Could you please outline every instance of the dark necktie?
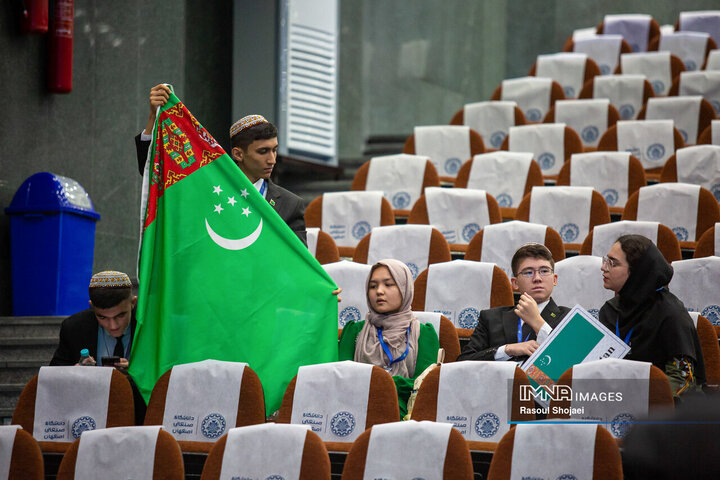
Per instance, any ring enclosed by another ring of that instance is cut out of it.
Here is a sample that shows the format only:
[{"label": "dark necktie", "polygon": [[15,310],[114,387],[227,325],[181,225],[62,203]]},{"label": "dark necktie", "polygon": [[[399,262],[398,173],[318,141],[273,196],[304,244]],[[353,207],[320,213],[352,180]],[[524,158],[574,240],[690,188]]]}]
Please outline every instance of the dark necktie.
[{"label": "dark necktie", "polygon": [[113,356],[115,356],[119,358],[124,358],[124,350],[122,342],[122,337],[117,337],[116,339],[116,343],[114,349]]}]

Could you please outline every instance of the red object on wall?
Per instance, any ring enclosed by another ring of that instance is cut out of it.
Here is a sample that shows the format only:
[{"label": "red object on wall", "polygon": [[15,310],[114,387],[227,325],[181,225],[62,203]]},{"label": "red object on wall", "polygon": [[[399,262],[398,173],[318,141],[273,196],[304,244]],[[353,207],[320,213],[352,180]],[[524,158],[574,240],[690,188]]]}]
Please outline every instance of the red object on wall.
[{"label": "red object on wall", "polygon": [[62,93],[69,93],[72,89],[73,38],[74,22],[74,0],[56,0],[50,33],[49,63],[48,76],[48,88],[51,92]]},{"label": "red object on wall", "polygon": [[21,31],[24,33],[47,33],[48,29],[48,0],[24,0],[21,22]]}]

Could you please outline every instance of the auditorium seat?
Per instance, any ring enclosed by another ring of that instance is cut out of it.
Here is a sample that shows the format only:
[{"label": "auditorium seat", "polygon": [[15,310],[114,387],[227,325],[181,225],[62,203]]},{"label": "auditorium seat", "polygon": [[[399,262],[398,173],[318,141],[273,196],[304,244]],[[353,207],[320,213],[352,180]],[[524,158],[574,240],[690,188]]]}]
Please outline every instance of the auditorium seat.
[{"label": "auditorium seat", "polygon": [[677,24],[678,31],[685,31],[704,32],[710,34],[714,41],[720,45],[720,11],[715,10],[713,11],[694,11],[680,12]]},{"label": "auditorium seat", "polygon": [[720,347],[718,344],[718,337],[716,331],[716,327],[705,317],[696,312],[688,312],[690,315],[697,330],[702,352],[705,369],[707,384],[712,390],[717,391],[720,387]]},{"label": "auditorium seat", "polygon": [[681,59],[666,51],[660,52],[653,52],[631,53],[621,55],[620,64],[615,73],[618,74],[630,74],[645,75],[652,86],[655,96],[667,96],[674,81],[685,69],[684,65]]},{"label": "auditorium seat", "polygon": [[667,160],[677,149],[685,147],[682,135],[674,126],[672,120],[637,120],[635,121],[620,121],[613,127],[609,128],[601,138],[598,147],[598,151],[627,151],[640,160],[645,170],[647,180],[658,180],[662,167]]},{"label": "auditorium seat", "polygon": [[586,237],[580,249],[580,255],[592,255],[600,257],[607,255],[610,248],[620,236],[627,234],[638,234],[649,238],[658,248],[668,263],[682,258],[679,240],[670,228],[658,222],[650,221],[621,220],[621,221],[595,226]]},{"label": "auditorium seat", "polygon": [[573,53],[563,52],[544,55],[539,55],[529,71],[528,76],[535,76],[543,78],[550,78],[561,85],[566,99],[573,99],[577,98],[585,82],[591,78],[601,74],[600,70],[596,62],[586,54],[574,52]]},{"label": "auditorium seat", "polygon": [[516,478],[547,478],[558,479],[585,478],[595,480],[621,480],[623,477],[621,455],[617,444],[610,433],[601,426],[593,424],[547,424],[541,422],[534,424],[520,424],[506,433],[499,443],[492,460],[487,480],[508,480]]},{"label": "auditorium seat", "polygon": [[[623,359],[609,358],[576,364],[561,375],[556,384],[569,386],[574,391],[575,399],[550,400],[550,411],[548,418],[580,419],[587,418],[607,423],[601,423],[616,439],[621,440],[633,425],[627,422],[642,421],[656,413],[674,409],[673,392],[668,378],[664,372],[650,363]],[[617,392],[622,395],[622,400],[610,402],[577,401],[577,393],[591,394],[599,392]],[[584,410],[581,416],[569,414],[571,408]]]},{"label": "auditorium seat", "polygon": [[359,241],[375,227],[386,225],[395,225],[395,220],[393,210],[388,200],[383,197],[381,192],[373,192],[354,191],[350,192],[338,192],[326,193],[312,200],[306,209],[304,216],[307,227],[318,227],[329,234],[335,242],[341,257],[352,257]]},{"label": "auditorium seat", "polygon": [[[87,432],[72,444],[63,458],[58,471],[57,480],[84,480],[90,478],[140,478],[150,480],[184,480],[185,476],[182,455],[178,444],[171,434],[158,426],[138,426],[117,428]],[[97,473],[102,469],[102,474]]]},{"label": "auditorium seat", "polygon": [[705,144],[720,145],[720,120],[712,120],[711,123],[699,136],[697,144]]},{"label": "auditorium seat", "polygon": [[584,152],[596,150],[600,137],[610,127],[615,125],[620,118],[617,109],[611,105],[608,99],[576,99],[572,100],[559,100],[544,118],[544,123],[563,123],[579,134]]},{"label": "auditorium seat", "polygon": [[509,278],[514,276],[510,264],[512,256],[518,248],[527,243],[539,243],[545,245],[550,251],[555,261],[565,259],[565,251],[562,239],[558,232],[551,227],[545,225],[529,223],[524,221],[512,221],[488,226],[477,234],[470,243],[464,259],[469,260],[494,263],[499,266]]},{"label": "auditorium seat", "polygon": [[435,126],[416,126],[413,133],[406,141],[403,148],[403,153],[419,155],[429,157],[439,174],[440,181],[450,183],[454,182],[455,177],[462,164],[474,155],[486,152],[483,140],[479,133],[466,126],[448,125],[437,125]]},{"label": "auditorium seat", "polygon": [[414,278],[430,264],[451,261],[451,255],[449,245],[440,231],[428,225],[394,225],[375,228],[358,243],[353,260],[359,263],[366,263],[371,265],[382,259],[393,258],[403,261],[410,269]]},{"label": "auditorium seat", "polygon": [[412,305],[413,310],[439,312],[448,318],[458,330],[458,334],[464,338],[468,338],[476,327],[480,311],[498,306],[513,305],[512,287],[508,278],[501,268],[491,263],[466,260],[455,260],[451,262],[432,264],[415,279],[415,293]]},{"label": "auditorium seat", "polygon": [[[193,452],[208,453],[217,439],[230,428],[265,423],[265,406],[263,389],[258,375],[246,364],[213,360],[204,361],[175,366],[166,371],[157,381],[152,391],[145,419],[145,426],[161,425],[176,438],[183,452]],[[194,426],[189,428],[192,432],[175,432],[182,429],[175,427],[178,416],[195,417]]]},{"label": "auditorium seat", "polygon": [[504,101],[496,100],[465,104],[462,108],[455,113],[450,122],[451,125],[465,125],[478,132],[483,139],[487,152],[499,149],[511,126],[522,125],[526,124],[525,116],[515,101]]},{"label": "auditorium seat", "polygon": [[323,267],[339,288],[343,288],[340,294],[342,301],[338,303],[338,327],[339,333],[346,323],[350,321],[359,321],[364,320],[368,311],[366,292],[366,287],[371,267],[370,265],[343,260],[343,261],[327,264]]},{"label": "auditorium seat", "polygon": [[720,70],[720,50],[714,50],[709,52],[707,60],[703,70],[710,71],[715,71]]},{"label": "auditorium seat", "polygon": [[613,292],[604,288],[601,273],[602,257],[581,254],[561,260],[555,263],[555,272],[560,280],[553,290],[552,297],[557,304],[571,306],[578,304],[597,318],[600,309],[605,302],[614,296]]},{"label": "auditorium seat", "polygon": [[540,186],[544,184],[541,170],[539,165],[532,157],[532,153],[526,152],[517,152],[497,151],[490,153],[477,155],[463,165],[458,173],[455,183],[455,188],[468,188],[484,190],[495,198],[500,208],[500,213],[503,219],[514,219],[520,200],[535,186]]},{"label": "auditorium seat", "polygon": [[577,133],[571,128],[561,123],[530,125],[509,128],[510,132],[500,148],[511,152],[533,152],[533,157],[538,163],[545,179],[556,179],[561,167],[564,162],[568,161],[572,154],[583,152],[582,141]]},{"label": "auditorium seat", "polygon": [[607,204],[603,196],[598,192],[589,187],[555,186],[553,187],[536,187],[523,199],[518,208],[517,215],[518,220],[547,225],[556,230],[560,235],[563,241],[565,250],[579,251],[582,241],[594,226],[611,222]]},{"label": "auditorium seat", "polygon": [[657,21],[649,15],[639,14],[618,14],[614,15],[606,15],[601,23],[597,28],[597,34],[618,34],[623,36],[630,46],[633,52],[646,52],[649,44],[660,35],[660,27]]},{"label": "auditorium seat", "polygon": [[720,71],[715,70],[707,71],[682,72],[679,77],[674,81],[669,93],[669,95],[687,96],[692,95],[700,95],[713,105],[716,116],[720,115]]},{"label": "auditorium seat", "polygon": [[585,84],[579,96],[580,99],[597,98],[607,98],[617,110],[622,120],[636,120],[637,115],[649,98],[654,96],[653,89],[650,83],[644,75],[637,75],[623,74],[621,75],[610,75],[594,77]]},{"label": "auditorium seat", "polygon": [[391,375],[380,367],[367,364],[346,361],[300,367],[298,374],[290,381],[283,398],[277,421],[279,423],[310,425],[312,431],[318,434],[324,442],[328,451],[349,452],[352,443],[363,431],[375,425],[399,420],[399,410],[396,389]]},{"label": "auditorium seat", "polygon": [[667,288],[683,302],[688,311],[698,312],[716,326],[720,326],[720,289],[716,287],[720,284],[720,257],[714,256],[671,262],[674,272],[673,276]]},{"label": "auditorium seat", "polygon": [[[87,430],[134,425],[135,421],[133,396],[131,387],[126,376],[116,369],[77,369],[73,367],[41,367],[40,372],[31,379],[22,390],[13,414],[12,423],[21,426],[27,432],[33,435],[43,452],[62,453],[68,449],[74,440]],[[44,424],[49,425],[44,431],[35,431],[34,426],[38,417],[46,418]],[[54,426],[58,421],[62,422],[62,427]],[[102,412],[106,412],[105,418],[98,417]]]},{"label": "auditorium seat", "polygon": [[645,173],[640,161],[628,152],[609,152],[602,151],[580,154],[574,154],[569,161],[564,164],[558,176],[557,186],[589,186],[603,195],[611,214],[621,214],[628,197],[641,187],[646,185]]},{"label": "auditorium seat", "polygon": [[398,154],[375,157],[362,165],[355,174],[352,183],[351,190],[382,191],[385,197],[390,202],[396,217],[407,217],[412,206],[423,192],[425,187],[434,186],[441,186],[437,171],[431,161],[427,157],[416,155]]},{"label": "auditorium seat", "polygon": [[661,33],[659,39],[652,41],[648,47],[648,51],[667,51],[676,56],[683,62],[686,71],[690,71],[701,70],[705,64],[709,52],[717,48],[717,44],[708,34],[703,32],[687,31],[685,32],[680,31],[671,33]]},{"label": "auditorium seat", "polygon": [[453,323],[444,315],[438,312],[418,311],[413,311],[413,313],[420,323],[429,323],[434,327],[438,337],[440,346],[445,352],[445,357],[442,363],[451,363],[456,361],[461,351],[459,342],[458,331]]},{"label": "auditorium seat", "polygon": [[[412,419],[419,421],[424,420],[443,423],[451,423],[464,437],[471,451],[495,451],[497,444],[504,434],[512,428],[509,421],[532,421],[536,418],[532,411],[535,402],[531,399],[521,400],[520,393],[521,385],[529,386],[530,382],[526,374],[513,362],[479,361],[465,361],[452,364],[443,364],[429,372],[420,387],[412,412]],[[512,381],[512,390],[508,387]]]},{"label": "auditorium seat", "polygon": [[494,197],[483,190],[428,187],[415,203],[408,218],[408,224],[421,224],[430,225],[441,232],[445,237],[452,252],[465,252],[470,241],[476,233],[489,224],[500,223],[502,219],[498,204]]},{"label": "auditorium seat", "polygon": [[577,52],[586,54],[596,62],[600,70],[600,75],[612,75],[619,63],[621,53],[629,53],[632,51],[630,45],[625,41],[621,35],[612,35],[614,34],[600,35],[594,34],[592,36],[581,38],[576,38],[570,37],[566,42],[563,49],[565,51]]},{"label": "auditorium seat", "polygon": [[17,425],[0,426],[0,471],[4,480],[44,480],[44,467],[42,453],[37,442],[30,434]]},{"label": "auditorium seat", "polygon": [[544,78],[528,76],[524,77],[503,80],[500,86],[496,88],[492,95],[491,100],[495,100],[514,101],[522,111],[528,124],[541,122],[545,115],[557,100],[565,98],[562,86],[548,78]]},{"label": "auditorium seat", "polygon": [[473,480],[473,471],[471,458],[467,443],[460,433],[449,425],[432,422],[405,421],[376,426],[360,435],[353,444],[344,466],[342,480],[360,480],[368,478],[377,478],[457,480]]},{"label": "auditorium seat", "polygon": [[718,202],[720,202],[720,146],[710,145],[700,145],[680,149],[668,159],[663,168],[660,178],[660,182],[678,182],[698,185],[709,190]]},{"label": "auditorium seat", "polygon": [[720,220],[720,210],[716,199],[710,191],[699,186],[681,183],[661,183],[641,188],[629,198],[622,216],[622,220],[640,220],[657,221],[669,227],[677,235],[681,248],[693,250],[702,234]]},{"label": "auditorium seat", "polygon": [[694,258],[699,258],[711,256],[720,256],[720,223],[715,223],[715,225],[704,232],[698,241],[694,254]]},{"label": "auditorium seat", "polygon": [[327,233],[322,231],[317,227],[306,227],[308,249],[313,256],[317,259],[320,264],[325,264],[339,261],[339,255],[338,248],[331,236]]},{"label": "auditorium seat", "polygon": [[247,478],[276,479],[295,478],[299,480],[331,480],[331,465],[326,447],[319,436],[303,426],[269,423],[261,425],[232,429],[215,443],[204,464],[201,480],[217,480],[229,478]]},{"label": "auditorium seat", "polygon": [[664,119],[673,120],[674,126],[680,133],[686,146],[695,145],[701,132],[707,128],[716,117],[714,110],[711,104],[700,96],[677,96],[675,97],[662,97],[650,98],[645,106],[638,116],[638,120],[655,120]]}]

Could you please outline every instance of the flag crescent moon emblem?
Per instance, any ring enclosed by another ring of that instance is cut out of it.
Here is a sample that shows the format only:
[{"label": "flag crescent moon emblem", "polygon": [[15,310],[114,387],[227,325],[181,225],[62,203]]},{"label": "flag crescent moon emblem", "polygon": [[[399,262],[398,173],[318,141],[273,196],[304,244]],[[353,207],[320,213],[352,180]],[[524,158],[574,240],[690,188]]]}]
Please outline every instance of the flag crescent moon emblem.
[{"label": "flag crescent moon emblem", "polygon": [[256,230],[248,236],[237,239],[228,239],[217,234],[211,227],[206,218],[205,220],[207,231],[211,239],[219,246],[228,250],[241,250],[246,248],[253,244],[258,238],[262,230],[263,225],[262,218]]},{"label": "flag crescent moon emblem", "polygon": [[544,358],[545,359],[546,359],[547,364],[546,362],[545,366],[550,365],[551,361],[551,357],[549,355],[545,355]]}]

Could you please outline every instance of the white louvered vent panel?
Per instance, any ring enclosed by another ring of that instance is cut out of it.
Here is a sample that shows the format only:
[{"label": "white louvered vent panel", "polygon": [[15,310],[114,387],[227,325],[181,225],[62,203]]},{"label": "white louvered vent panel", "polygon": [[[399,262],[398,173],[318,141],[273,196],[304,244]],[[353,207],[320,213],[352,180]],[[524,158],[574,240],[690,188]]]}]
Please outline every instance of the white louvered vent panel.
[{"label": "white louvered vent panel", "polygon": [[287,154],[298,157],[304,157],[327,164],[337,165],[337,99],[338,13],[337,0],[287,0],[285,22],[287,44],[284,50],[285,81],[281,83],[283,103],[281,113],[285,115],[284,120]]}]

